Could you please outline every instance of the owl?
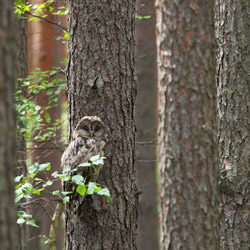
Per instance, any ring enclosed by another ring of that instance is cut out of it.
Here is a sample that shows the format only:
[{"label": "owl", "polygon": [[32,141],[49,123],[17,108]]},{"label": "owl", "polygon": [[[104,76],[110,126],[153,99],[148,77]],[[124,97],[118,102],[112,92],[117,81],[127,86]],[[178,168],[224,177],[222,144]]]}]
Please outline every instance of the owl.
[{"label": "owl", "polygon": [[[96,116],[85,116],[79,121],[73,133],[73,138],[71,142],[63,154],[61,160],[62,168],[70,167],[70,169],[76,168],[79,164],[88,162],[92,156],[97,155],[103,156],[103,149],[106,143],[106,135],[105,128],[100,118]],[[95,166],[95,169],[91,167],[79,167],[76,174],[81,175],[85,178],[85,184],[91,181],[95,181],[98,177],[102,165],[98,165],[100,166]],[[68,189],[68,184],[64,182],[64,190],[67,191],[72,191]]]}]

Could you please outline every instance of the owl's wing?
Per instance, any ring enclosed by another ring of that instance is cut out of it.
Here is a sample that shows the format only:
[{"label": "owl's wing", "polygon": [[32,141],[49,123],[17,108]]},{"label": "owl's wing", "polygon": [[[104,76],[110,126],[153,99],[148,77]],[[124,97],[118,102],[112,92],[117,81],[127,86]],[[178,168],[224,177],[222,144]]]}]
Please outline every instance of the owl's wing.
[{"label": "owl's wing", "polygon": [[72,170],[76,165],[76,160],[77,156],[79,153],[81,149],[85,147],[85,145],[84,141],[78,140],[73,140],[68,146],[64,152],[61,158],[61,164],[64,169],[66,166],[70,166]]},{"label": "owl's wing", "polygon": [[64,153],[63,154],[61,160],[62,167],[64,168],[69,165],[72,170],[74,168],[81,163],[89,162],[87,161],[93,156],[97,154],[98,154],[94,141],[94,139],[92,143],[86,143],[85,141],[81,140],[73,140],[68,146]]}]

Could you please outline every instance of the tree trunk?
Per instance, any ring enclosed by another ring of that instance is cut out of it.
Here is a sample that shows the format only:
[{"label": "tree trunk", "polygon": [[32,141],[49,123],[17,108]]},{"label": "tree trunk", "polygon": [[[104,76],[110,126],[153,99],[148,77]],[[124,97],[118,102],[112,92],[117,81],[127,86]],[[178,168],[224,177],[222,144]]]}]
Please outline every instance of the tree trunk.
[{"label": "tree trunk", "polygon": [[249,143],[249,137],[250,133],[249,126],[250,100],[249,90],[250,48],[250,35],[249,31],[250,9],[250,2],[246,0],[232,1],[216,0],[216,34],[218,50],[217,59],[217,71],[218,101],[217,105],[218,109],[218,127],[220,158],[220,184],[221,196],[220,213],[221,219],[220,221],[221,249],[225,249],[236,250],[234,249],[246,250],[250,248],[250,190],[249,179],[250,175],[249,154],[250,150]]},{"label": "tree trunk", "polygon": [[[64,60],[65,54],[61,51],[66,46],[60,42],[62,41],[56,41],[56,36],[63,35],[56,25],[46,22],[41,21],[37,22],[31,21],[29,24],[29,69],[31,73],[35,68],[39,68],[43,71],[52,70],[52,67],[56,67],[60,66],[60,61]],[[32,158],[33,162],[40,162],[38,163],[50,162],[52,167],[51,169],[51,173],[55,171],[61,172],[61,163],[60,161],[62,153],[57,149],[50,149],[55,147],[53,143],[61,146],[61,130],[56,130],[56,137],[42,144],[40,143],[32,143],[33,150],[32,151]],[[44,202],[43,204],[47,210],[45,214],[40,208],[35,208],[33,214],[42,214],[37,218],[35,217],[39,226],[39,229],[31,229],[29,237],[35,240],[30,241],[28,245],[30,249],[41,249],[45,250],[50,248],[48,245],[41,246],[40,242],[41,240],[40,235],[48,236],[51,223],[51,217],[47,215],[53,215],[56,204]],[[57,119],[61,119],[61,107],[62,97],[60,93],[58,96],[59,100],[56,106],[47,110],[51,118],[51,124]],[[49,97],[44,91],[36,97],[36,103],[44,108],[49,105],[48,102]],[[51,192],[60,188],[60,182],[56,182],[51,186],[46,189]],[[49,12],[46,18],[53,21],[60,23],[60,20],[57,20],[58,17]],[[62,241],[63,233],[61,230],[58,235],[60,239],[57,243],[59,250],[63,247]],[[54,11],[58,10],[57,8],[63,4],[62,1],[57,0],[53,5],[55,9]],[[41,197],[50,197],[51,193],[47,192],[48,193],[42,193]],[[37,0],[32,0],[31,3],[36,4]],[[41,0],[40,3],[46,3],[46,0]],[[41,146],[46,149],[40,149]]]},{"label": "tree trunk", "polygon": [[[16,79],[21,78],[26,78],[28,73],[27,49],[27,19],[16,19],[15,23],[16,41],[17,54],[16,57],[17,61],[16,62]],[[17,121],[18,126],[19,130],[17,128],[16,149],[17,149],[16,156],[16,168],[15,175],[18,176],[23,174],[25,176],[27,172],[26,159],[27,161],[26,152],[26,142],[23,134],[20,130],[25,126],[21,122]],[[26,229],[27,225],[23,224],[17,226],[18,230],[18,244],[20,249],[26,249],[25,245],[27,241],[27,233]],[[22,89],[21,83],[19,80],[17,83],[21,86],[18,88],[22,90],[22,96],[26,96],[26,91],[24,88]]]},{"label": "tree trunk", "polygon": [[[138,93],[136,105],[136,125],[137,131],[136,142],[136,166],[138,183],[139,189],[143,191],[139,198],[139,207],[138,228],[137,245],[139,250],[157,250],[159,247],[158,230],[159,232],[158,219],[158,213],[157,211],[158,205],[156,167],[157,166],[156,157],[156,144],[157,122],[157,80],[156,57],[155,30],[155,12],[153,0],[146,3],[144,0],[139,0],[137,3],[138,14],[144,16],[151,15],[151,19],[136,20],[136,69],[138,77]],[[140,6],[145,3],[144,7]]]},{"label": "tree trunk", "polygon": [[0,192],[1,196],[0,209],[0,240],[2,249],[13,250],[17,248],[16,235],[16,212],[14,202],[14,189],[13,176],[15,164],[15,126],[14,103],[15,70],[15,56],[16,52],[15,35],[15,19],[13,7],[13,1],[7,0],[2,0],[0,6],[0,82],[0,129],[1,133],[0,142]]},{"label": "tree trunk", "polygon": [[214,42],[213,7],[213,1],[201,1],[196,0],[186,1],[167,1],[157,0],[157,30],[159,109],[159,128],[158,132],[160,177],[161,215],[161,249],[219,249],[219,243],[217,179],[218,152],[216,133],[216,102],[215,63],[213,49]]},{"label": "tree trunk", "polygon": [[88,1],[75,0],[69,2],[69,60],[67,74],[67,86],[69,121],[69,139],[76,124],[80,118],[86,115],[96,115],[102,118],[107,129],[108,137],[108,142],[105,148],[105,155],[107,159],[97,181],[111,191],[111,195],[114,200],[114,204],[107,203],[106,197],[87,196],[82,206],[77,208],[77,215],[72,212],[76,209],[69,210],[66,206],[66,249],[136,249],[136,239],[138,195],[135,180],[135,169],[134,165],[135,157],[135,100],[136,88],[134,68],[134,15],[135,11],[134,1],[128,0],[126,3],[120,0],[102,1],[104,0]]}]

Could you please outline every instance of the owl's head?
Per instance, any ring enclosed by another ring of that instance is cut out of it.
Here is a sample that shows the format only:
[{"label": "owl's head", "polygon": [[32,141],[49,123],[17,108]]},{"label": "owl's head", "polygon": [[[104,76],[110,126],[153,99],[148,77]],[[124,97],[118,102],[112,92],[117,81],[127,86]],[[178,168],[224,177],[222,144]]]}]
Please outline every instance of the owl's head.
[{"label": "owl's head", "polygon": [[106,135],[105,130],[103,123],[99,117],[95,116],[86,116],[82,118],[81,118],[76,127],[73,134],[73,137],[80,136],[84,138],[104,139],[105,139]]}]

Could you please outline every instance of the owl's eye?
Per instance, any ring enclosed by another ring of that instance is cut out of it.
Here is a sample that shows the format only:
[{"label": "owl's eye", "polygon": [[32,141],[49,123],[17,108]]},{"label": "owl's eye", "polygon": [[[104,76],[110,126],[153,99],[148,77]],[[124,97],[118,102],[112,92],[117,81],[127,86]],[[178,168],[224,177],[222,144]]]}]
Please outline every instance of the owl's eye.
[{"label": "owl's eye", "polygon": [[98,126],[96,126],[94,129],[95,133],[96,132],[101,128]]},{"label": "owl's eye", "polygon": [[89,130],[88,126],[83,126],[83,129],[87,131],[89,131]]}]

